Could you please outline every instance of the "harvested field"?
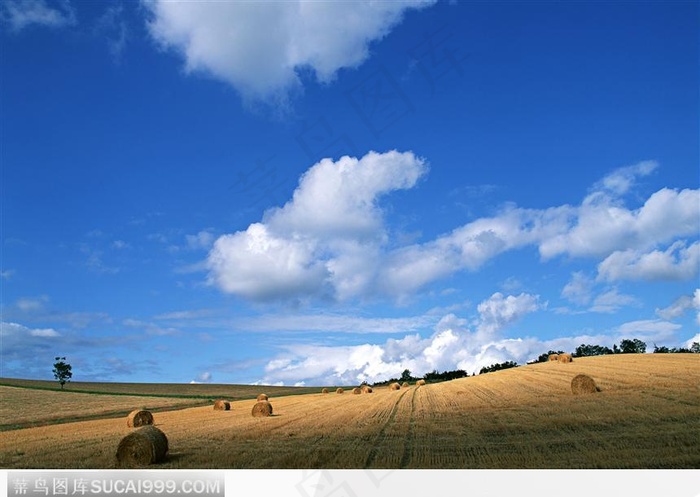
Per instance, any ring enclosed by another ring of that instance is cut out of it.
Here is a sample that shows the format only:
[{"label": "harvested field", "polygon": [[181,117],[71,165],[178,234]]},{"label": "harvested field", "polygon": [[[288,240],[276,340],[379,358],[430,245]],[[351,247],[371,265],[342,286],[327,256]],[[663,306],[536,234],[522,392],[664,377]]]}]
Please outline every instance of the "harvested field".
[{"label": "harvested field", "polygon": [[[211,405],[158,413],[155,425],[167,434],[170,448],[166,459],[152,468],[238,468],[455,469],[600,468],[614,469],[699,468],[700,460],[700,356],[693,354],[631,354],[578,358],[564,367],[554,362],[539,363],[446,382],[393,391],[387,386],[375,387],[373,395],[323,395],[317,388],[313,394],[275,397],[275,414],[263,420],[251,416],[251,400],[233,402],[230,413],[212,411]],[[113,468],[115,444],[131,431],[120,417],[0,432],[0,464],[4,468]],[[578,374],[590,375],[602,389],[594,395],[573,395],[570,382]]]},{"label": "harvested field", "polygon": [[[199,399],[172,398],[118,395],[120,396],[78,393],[63,391],[49,391],[21,388],[0,386],[0,431],[12,429],[81,420],[95,419],[105,417],[125,417],[134,410],[134,406],[141,406],[152,412],[204,405],[210,405],[210,401]],[[25,408],[32,405],[32,409]]]}]

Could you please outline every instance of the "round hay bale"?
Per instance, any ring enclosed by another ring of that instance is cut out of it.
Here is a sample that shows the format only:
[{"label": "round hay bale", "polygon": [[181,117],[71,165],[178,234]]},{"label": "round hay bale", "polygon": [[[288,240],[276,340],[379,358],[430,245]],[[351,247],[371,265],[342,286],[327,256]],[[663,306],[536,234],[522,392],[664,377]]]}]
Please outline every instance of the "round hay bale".
[{"label": "round hay bale", "polygon": [[354,387],[352,393],[357,395],[362,393],[362,389],[359,387]]},{"label": "round hay bale", "polygon": [[273,411],[272,404],[268,401],[257,401],[255,405],[253,406],[252,411],[252,417],[264,417],[271,416]]},{"label": "round hay bale", "polygon": [[548,356],[548,360],[551,361],[558,361],[559,359],[559,354],[551,354]]},{"label": "round hay bale", "polygon": [[422,386],[426,384],[425,380],[423,379],[419,379],[416,383],[417,386]]},{"label": "round hay bale", "polygon": [[323,394],[328,394],[329,392],[328,388],[323,388],[321,392]]},{"label": "round hay bale", "polygon": [[567,353],[563,354],[559,354],[558,357],[558,361],[564,363],[571,363],[573,360],[572,355]]},{"label": "round hay bale", "polygon": [[116,456],[117,466],[123,468],[141,467],[161,462],[165,459],[168,449],[168,440],[165,434],[159,429],[152,425],[146,425],[135,430],[121,440],[117,448]]},{"label": "round hay bale", "polygon": [[399,390],[401,388],[400,384],[395,382],[390,385],[390,389],[393,390]]},{"label": "round hay bale", "polygon": [[365,385],[363,389],[363,392],[366,393],[372,393],[373,391],[372,387]]},{"label": "round hay bale", "polygon": [[576,395],[591,393],[594,393],[600,391],[596,384],[594,379],[587,375],[583,374],[578,374],[572,379],[571,386],[573,394]]},{"label": "round hay bale", "polygon": [[150,411],[138,409],[131,412],[127,417],[127,427],[139,427],[147,425],[152,425],[154,421],[153,415]]},{"label": "round hay bale", "polygon": [[402,382],[404,383],[400,386],[403,388],[409,388],[410,386],[408,382]]},{"label": "round hay bale", "polygon": [[269,399],[267,395],[263,393],[262,393],[258,395],[256,400],[259,401],[268,401]]},{"label": "round hay bale", "polygon": [[214,410],[226,410],[226,411],[230,410],[230,402],[223,400],[216,400],[213,406]]},{"label": "round hay bale", "polygon": [[339,386],[336,390],[337,395],[338,394],[340,394],[344,393],[344,389],[340,387]]}]

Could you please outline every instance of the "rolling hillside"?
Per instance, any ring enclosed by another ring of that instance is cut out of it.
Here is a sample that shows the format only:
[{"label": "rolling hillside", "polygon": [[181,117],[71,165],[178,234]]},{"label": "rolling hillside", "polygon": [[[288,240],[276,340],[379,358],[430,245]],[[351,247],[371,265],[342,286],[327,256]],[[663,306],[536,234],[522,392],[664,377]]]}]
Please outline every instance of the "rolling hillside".
[{"label": "rolling hillside", "polygon": [[[571,363],[540,363],[443,383],[392,390],[382,387],[369,394],[320,394],[320,387],[310,394],[276,396],[268,387],[254,387],[256,392],[267,392],[274,408],[273,417],[251,417],[254,399],[232,400],[230,411],[216,411],[208,405],[154,413],[155,423],[168,437],[170,448],[167,460],[158,468],[384,468],[391,469],[482,468],[495,469],[518,468],[700,468],[700,356],[693,354],[637,354],[580,358]],[[113,468],[117,443],[131,431],[122,416],[0,432],[0,465],[4,468]],[[601,392],[573,396],[570,382],[579,372],[593,377]],[[28,403],[2,416],[25,416],[48,407]],[[33,390],[14,388],[11,393],[1,392],[17,406],[22,405],[22,395]]]}]

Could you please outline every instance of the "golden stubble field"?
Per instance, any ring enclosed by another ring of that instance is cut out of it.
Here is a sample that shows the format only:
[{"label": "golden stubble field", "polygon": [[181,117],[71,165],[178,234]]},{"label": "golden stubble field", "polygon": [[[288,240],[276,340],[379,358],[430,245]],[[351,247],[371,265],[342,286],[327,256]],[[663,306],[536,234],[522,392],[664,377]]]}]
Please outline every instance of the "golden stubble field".
[{"label": "golden stubble field", "polygon": [[[342,394],[313,393],[274,397],[264,386],[254,388],[269,395],[274,409],[272,417],[256,418],[250,414],[255,400],[234,400],[229,411],[214,411],[212,404],[154,413],[155,425],[167,435],[170,448],[166,461],[152,467],[187,469],[280,469],[295,468],[452,469],[457,468],[504,469],[607,468],[611,469],[700,468],[700,356],[693,354],[644,354],[580,358],[571,363],[540,363],[448,382],[391,390],[387,387],[375,387],[373,393],[355,395],[348,389]],[[124,416],[4,431],[0,433],[0,468],[114,468],[117,444],[131,431]],[[40,417],[43,409],[81,410],[75,416],[88,411],[73,399],[63,404],[60,391],[49,406],[28,398],[37,391],[15,388],[2,390],[3,406],[8,399],[13,407],[2,411],[2,425],[11,425],[14,418]],[[572,395],[571,379],[581,372],[593,377],[602,391],[587,395]],[[142,407],[145,398],[139,397],[133,408]],[[115,399],[105,394],[105,403]]]}]

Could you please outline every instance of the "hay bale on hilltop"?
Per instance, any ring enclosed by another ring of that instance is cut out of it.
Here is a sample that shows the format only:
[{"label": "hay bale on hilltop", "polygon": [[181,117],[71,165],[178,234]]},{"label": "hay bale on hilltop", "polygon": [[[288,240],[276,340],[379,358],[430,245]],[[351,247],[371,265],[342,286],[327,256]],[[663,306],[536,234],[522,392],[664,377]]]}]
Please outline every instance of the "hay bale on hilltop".
[{"label": "hay bale on hilltop", "polygon": [[268,401],[269,399],[269,398],[266,394],[262,393],[258,395],[256,399],[258,401]]},{"label": "hay bale on hilltop", "polygon": [[321,392],[323,394],[328,394],[329,392],[328,388],[323,388]]},{"label": "hay bale on hilltop", "polygon": [[417,386],[422,386],[426,384],[425,380],[423,379],[419,379],[416,383]]},{"label": "hay bale on hilltop", "polygon": [[551,361],[558,361],[559,359],[559,354],[551,354],[548,356],[548,360]]},{"label": "hay bale on hilltop", "polygon": [[364,393],[372,393],[373,391],[372,387],[371,387],[368,385],[364,385],[362,389]]},{"label": "hay bale on hilltop", "polygon": [[123,468],[130,468],[146,466],[164,461],[168,450],[168,440],[165,434],[159,429],[152,425],[146,425],[132,432],[121,440],[117,448],[116,455],[116,462],[118,467]]},{"label": "hay bale on hilltop", "polygon": [[400,390],[401,387],[400,384],[395,382],[390,385],[390,389],[393,390]]},{"label": "hay bale on hilltop", "polygon": [[409,388],[410,386],[408,382],[402,382],[404,383],[400,386],[403,388]]},{"label": "hay bale on hilltop", "polygon": [[139,409],[131,411],[127,417],[127,427],[139,427],[147,425],[151,425],[155,422],[152,414],[150,411]]},{"label": "hay bale on hilltop", "polygon": [[344,389],[340,387],[339,386],[336,390],[337,395],[338,394],[340,394],[344,393]]},{"label": "hay bale on hilltop", "polygon": [[352,393],[357,395],[362,393],[362,389],[359,387],[354,387]]},{"label": "hay bale on hilltop", "polygon": [[253,406],[252,411],[252,417],[264,417],[271,416],[273,411],[272,404],[268,401],[257,401],[255,405]]},{"label": "hay bale on hilltop", "polygon": [[562,363],[571,363],[573,360],[572,355],[567,353],[563,354],[559,354],[558,357],[558,361]]},{"label": "hay bale on hilltop", "polygon": [[573,378],[571,383],[572,393],[575,395],[594,393],[600,391],[600,389],[597,385],[594,379],[587,375],[583,374],[579,374]]},{"label": "hay bale on hilltop", "polygon": [[226,410],[226,411],[230,410],[230,403],[229,401],[221,400],[216,400],[213,406],[214,410]]}]

